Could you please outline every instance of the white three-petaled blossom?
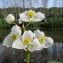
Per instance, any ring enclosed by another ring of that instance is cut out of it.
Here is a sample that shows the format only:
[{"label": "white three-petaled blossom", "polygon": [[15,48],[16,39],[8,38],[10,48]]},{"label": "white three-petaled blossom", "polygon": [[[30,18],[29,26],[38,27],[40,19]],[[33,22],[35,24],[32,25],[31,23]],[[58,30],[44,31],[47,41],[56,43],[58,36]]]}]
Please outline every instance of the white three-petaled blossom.
[{"label": "white three-petaled blossom", "polygon": [[18,39],[14,41],[14,43],[12,45],[13,48],[20,49],[26,49],[31,52],[38,50],[40,50],[41,46],[41,45],[38,39],[34,38],[34,35],[32,31],[28,30],[29,31],[25,31],[21,38]]},{"label": "white three-petaled blossom", "polygon": [[[20,18],[19,19],[19,25],[22,21],[27,22],[33,21],[38,22],[44,19],[45,17],[45,15],[43,13],[39,12],[37,12],[37,13],[31,10],[27,11],[26,11],[22,13],[19,13]],[[21,22],[20,23],[20,21],[21,21]]]},{"label": "white three-petaled blossom", "polygon": [[46,48],[47,48],[51,45],[53,44],[53,39],[50,37],[46,37],[43,31],[37,30],[34,32],[36,38],[39,39],[39,40],[41,44],[41,49]]},{"label": "white three-petaled blossom", "polygon": [[21,35],[21,31],[19,26],[15,25],[14,25],[11,30],[10,34],[7,36],[6,37],[4,40],[3,45],[9,47],[11,47],[14,41],[20,37]]},{"label": "white three-petaled blossom", "polygon": [[15,18],[12,14],[7,14],[9,15],[5,18],[7,23],[12,24],[14,24]]}]

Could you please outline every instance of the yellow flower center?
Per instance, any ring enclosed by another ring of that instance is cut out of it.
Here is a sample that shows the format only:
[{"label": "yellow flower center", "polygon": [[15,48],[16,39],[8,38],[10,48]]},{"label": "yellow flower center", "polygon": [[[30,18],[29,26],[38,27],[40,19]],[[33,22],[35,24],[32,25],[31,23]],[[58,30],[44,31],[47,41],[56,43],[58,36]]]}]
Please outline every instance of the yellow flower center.
[{"label": "yellow flower center", "polygon": [[35,13],[33,11],[29,11],[28,14],[29,18],[30,18],[34,17]]},{"label": "yellow flower center", "polygon": [[12,37],[15,41],[18,37],[16,34],[13,34]]},{"label": "yellow flower center", "polygon": [[31,41],[30,38],[29,39],[28,37],[24,39],[24,43],[28,45],[29,45]]},{"label": "yellow flower center", "polygon": [[45,37],[43,36],[42,35],[39,39],[39,41],[43,43],[45,41]]}]

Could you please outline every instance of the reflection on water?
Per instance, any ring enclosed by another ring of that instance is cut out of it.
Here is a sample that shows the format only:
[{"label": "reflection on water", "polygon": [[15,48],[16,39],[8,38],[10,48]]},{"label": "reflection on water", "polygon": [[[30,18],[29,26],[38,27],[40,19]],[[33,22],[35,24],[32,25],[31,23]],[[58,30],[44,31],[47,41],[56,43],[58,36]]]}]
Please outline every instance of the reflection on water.
[{"label": "reflection on water", "polygon": [[[47,49],[43,49],[43,50],[31,53],[31,59],[32,57],[31,63],[43,63],[47,63],[47,61],[52,60],[60,61],[63,62],[63,43],[56,43],[59,42],[63,42],[63,29],[50,29],[46,28],[48,29],[42,29],[45,33],[46,36],[49,36],[53,38],[55,43]],[[25,63],[23,60],[25,59],[26,53],[25,51],[21,50],[17,50],[10,48],[4,47],[2,46],[4,45],[0,44],[0,63]],[[2,29],[0,29],[0,43],[2,43],[6,35],[7,36],[9,34],[10,30]],[[15,53],[15,54],[14,55],[14,53]],[[32,61],[33,59],[33,62]]]}]

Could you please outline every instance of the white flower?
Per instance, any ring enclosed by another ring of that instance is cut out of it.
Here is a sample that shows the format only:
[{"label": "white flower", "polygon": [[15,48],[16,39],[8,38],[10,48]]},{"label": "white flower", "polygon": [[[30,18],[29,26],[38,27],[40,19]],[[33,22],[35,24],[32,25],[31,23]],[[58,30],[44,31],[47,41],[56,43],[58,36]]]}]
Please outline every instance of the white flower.
[{"label": "white flower", "polygon": [[9,47],[11,47],[14,41],[20,37],[21,35],[21,31],[19,27],[20,26],[14,25],[11,30],[10,34],[7,36],[6,37],[4,40],[3,45]]},{"label": "white flower", "polygon": [[40,50],[41,46],[41,45],[38,39],[34,39],[34,35],[32,31],[28,30],[29,31],[25,31],[22,37],[23,38],[20,38],[14,41],[13,45],[12,43],[12,48],[21,49],[26,49],[31,52],[38,50]]},{"label": "white flower", "polygon": [[14,24],[15,18],[12,14],[7,14],[9,15],[5,18],[7,23],[12,24]]},{"label": "white flower", "polygon": [[31,10],[27,11],[26,11],[22,13],[19,13],[20,19],[21,20],[25,22],[35,21],[36,22],[43,20],[45,17],[45,15],[43,13],[39,12],[37,12],[37,13]]},{"label": "white flower", "polygon": [[41,48],[41,49],[46,48],[47,48],[51,45],[53,44],[53,39],[50,37],[46,37],[44,33],[45,32],[39,31],[41,30],[36,30],[34,33],[36,38],[40,41],[42,47]]}]

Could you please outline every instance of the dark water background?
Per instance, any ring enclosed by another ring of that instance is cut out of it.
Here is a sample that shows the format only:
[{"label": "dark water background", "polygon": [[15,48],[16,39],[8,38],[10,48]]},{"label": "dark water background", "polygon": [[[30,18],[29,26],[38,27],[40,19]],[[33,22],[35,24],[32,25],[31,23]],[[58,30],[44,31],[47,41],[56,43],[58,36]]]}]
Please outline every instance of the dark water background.
[{"label": "dark water background", "polygon": [[[50,60],[59,61],[63,63],[63,29],[59,28],[60,29],[57,28],[53,29],[49,28],[45,29],[47,28],[43,28],[42,31],[44,31],[45,35],[48,36],[52,37],[54,40],[54,44],[48,48],[46,49],[44,49],[40,51],[38,51],[31,53],[31,62],[29,63],[46,63]],[[0,29],[0,63],[26,63],[26,61],[24,61],[24,60],[26,56],[26,53],[28,53],[23,50],[18,50],[10,48],[4,47],[2,44],[3,41],[6,35],[7,37],[8,33],[9,35],[10,29]]]}]

